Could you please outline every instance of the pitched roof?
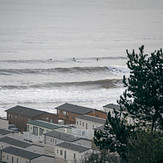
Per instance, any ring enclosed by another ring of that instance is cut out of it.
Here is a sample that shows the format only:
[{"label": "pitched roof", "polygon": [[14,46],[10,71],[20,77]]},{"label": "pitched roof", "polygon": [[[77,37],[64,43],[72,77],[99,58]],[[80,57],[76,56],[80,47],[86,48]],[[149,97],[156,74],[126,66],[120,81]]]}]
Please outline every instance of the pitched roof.
[{"label": "pitched roof", "polygon": [[63,127],[60,125],[48,122],[39,120],[34,120],[29,122],[26,124],[30,124],[42,127],[50,129],[55,129]]},{"label": "pitched roof", "polygon": [[55,131],[51,131],[46,133],[45,134],[45,135],[59,139],[66,141],[72,142],[78,140],[79,138],[74,136],[74,135],[67,134],[62,132]]},{"label": "pitched roof", "polygon": [[23,148],[27,148],[28,147],[33,145],[31,144],[23,141],[17,140],[19,139],[14,139],[10,137],[5,136],[5,137],[0,138],[0,141],[11,145]]},{"label": "pitched roof", "polygon": [[98,123],[103,124],[104,124],[106,120],[105,119],[92,116],[86,115],[81,115],[77,117],[77,118],[89,121]]},{"label": "pitched roof", "polygon": [[6,135],[11,133],[13,132],[8,130],[2,129],[0,129],[0,134],[2,135]]},{"label": "pitched roof", "polygon": [[102,107],[104,107],[114,109],[118,109],[119,111],[120,107],[121,106],[114,104],[108,104]]},{"label": "pitched roof", "polygon": [[30,117],[34,117],[42,114],[46,112],[42,111],[30,108],[25,107],[18,105],[16,106],[11,108],[5,111],[7,112],[16,114],[21,115],[27,116]]},{"label": "pitched roof", "polygon": [[[87,141],[92,142],[92,140],[84,137],[78,137],[80,138],[76,141],[81,140],[83,140],[89,142]],[[72,142],[75,143],[77,141]]]},{"label": "pitched roof", "polygon": [[18,148],[10,146],[10,147],[5,148],[1,151],[14,155],[15,155],[19,157],[25,158],[31,160],[41,156],[41,155],[36,153],[25,150]]},{"label": "pitched roof", "polygon": [[67,142],[63,142],[55,145],[57,146],[68,149],[75,151],[81,152],[80,153],[91,149],[91,148],[80,145]]},{"label": "pitched roof", "polygon": [[71,104],[67,103],[64,104],[57,107],[56,108],[56,109],[60,109],[61,110],[70,112],[80,114],[84,114],[94,111],[95,109],[85,107]]}]

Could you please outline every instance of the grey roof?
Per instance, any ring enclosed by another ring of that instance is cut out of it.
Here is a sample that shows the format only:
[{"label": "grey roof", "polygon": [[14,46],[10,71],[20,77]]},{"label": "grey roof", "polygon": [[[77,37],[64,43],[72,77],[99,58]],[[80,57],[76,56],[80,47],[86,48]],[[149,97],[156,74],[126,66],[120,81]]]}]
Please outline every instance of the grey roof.
[{"label": "grey roof", "polygon": [[[81,140],[83,140],[91,142],[93,140],[83,137],[78,137],[80,138],[76,141]],[[75,140],[74,142],[76,142]]]},{"label": "grey roof", "polygon": [[119,111],[120,107],[121,106],[114,104],[108,104],[102,107],[104,107],[114,109],[118,109]]},{"label": "grey roof", "polygon": [[51,131],[46,133],[45,134],[45,135],[59,139],[66,141],[72,142],[78,140],[79,138],[74,136],[74,135],[67,134],[62,132],[55,131]]},{"label": "grey roof", "polygon": [[32,146],[32,144],[22,141],[18,140],[19,139],[14,139],[10,137],[5,136],[5,137],[0,138],[0,141],[11,145],[19,147],[26,148],[30,146]]},{"label": "grey roof", "polygon": [[2,135],[6,135],[12,133],[12,131],[9,131],[4,129],[0,129],[0,134]]},{"label": "grey roof", "polygon": [[31,160],[41,156],[41,155],[36,153],[25,150],[18,148],[10,146],[10,147],[5,148],[1,151],[14,155],[15,155],[19,157],[25,158]]},{"label": "grey roof", "polygon": [[98,123],[103,124],[104,124],[106,120],[102,118],[95,117],[86,115],[81,115],[76,118],[78,118],[89,121]]},{"label": "grey roof", "polygon": [[34,109],[21,106],[17,105],[17,106],[11,108],[5,111],[7,112],[16,114],[21,115],[27,116],[30,117],[34,117],[42,114],[45,113],[45,112]]},{"label": "grey roof", "polygon": [[68,149],[75,151],[82,152],[86,151],[91,149],[91,148],[80,145],[67,142],[63,142],[56,145],[57,146]]},{"label": "grey roof", "polygon": [[94,111],[95,109],[85,107],[71,104],[67,103],[64,104],[57,107],[56,108],[56,109],[60,109],[61,110],[70,112],[80,114],[84,114]]}]

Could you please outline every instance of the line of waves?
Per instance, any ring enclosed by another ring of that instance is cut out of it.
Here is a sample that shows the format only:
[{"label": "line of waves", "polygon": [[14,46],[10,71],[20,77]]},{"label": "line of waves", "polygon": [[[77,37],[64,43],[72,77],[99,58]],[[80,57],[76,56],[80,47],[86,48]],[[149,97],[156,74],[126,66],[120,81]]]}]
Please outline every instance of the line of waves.
[{"label": "line of waves", "polygon": [[97,61],[104,60],[117,60],[122,59],[120,60],[125,60],[128,58],[126,57],[122,57],[118,56],[120,57],[92,57],[88,58],[90,57],[86,58],[70,58],[60,59],[55,59],[51,58],[46,60],[43,60],[39,59],[41,60],[36,59],[30,60],[0,60],[0,63],[6,62],[7,63],[32,63],[30,64],[37,63],[56,63],[67,62],[71,62],[75,60],[73,59],[75,59],[76,62],[80,62],[91,61],[95,61],[99,60]]},{"label": "line of waves", "polygon": [[5,75],[22,74],[44,74],[48,75],[46,74],[61,73],[94,73],[94,72],[98,73],[105,72],[122,73],[126,73],[128,71],[124,68],[120,68],[111,66],[106,67],[107,66],[103,67],[77,67],[61,68],[56,68],[40,69],[0,69],[0,75]]},{"label": "line of waves", "polygon": [[55,83],[51,82],[40,84],[30,85],[26,86],[20,85],[2,85],[0,86],[0,90],[4,90],[21,89],[19,90],[26,89],[48,89],[62,87],[62,88],[69,87],[87,87],[89,90],[89,87],[93,87],[106,88],[106,89],[118,87],[122,85],[122,80],[118,79],[106,79],[104,80],[89,81],[73,82],[61,82]]}]

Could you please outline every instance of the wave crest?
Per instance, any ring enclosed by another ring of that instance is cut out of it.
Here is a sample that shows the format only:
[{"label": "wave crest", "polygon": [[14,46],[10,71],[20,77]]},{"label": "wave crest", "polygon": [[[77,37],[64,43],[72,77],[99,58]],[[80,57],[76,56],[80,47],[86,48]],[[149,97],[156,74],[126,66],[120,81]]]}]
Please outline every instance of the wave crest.
[{"label": "wave crest", "polygon": [[124,73],[127,71],[123,68],[121,68],[110,66],[106,67],[106,66],[102,67],[77,67],[61,68],[56,68],[40,69],[0,69],[0,75],[9,75],[18,74],[16,75],[21,74],[47,74],[45,75],[56,73],[96,73],[105,72],[120,73]]},{"label": "wave crest", "polygon": [[28,89],[35,88],[33,89],[37,88],[36,89],[42,88],[40,89],[46,88],[48,89],[60,87],[66,88],[64,87],[85,87],[89,89],[89,88],[93,87],[108,88],[106,89],[117,87],[119,87],[122,82],[121,80],[117,79],[107,79],[103,80],[89,81],[72,82],[60,82],[56,83],[50,82],[41,84],[37,84],[26,86],[24,86],[20,85],[22,86],[17,85],[19,86],[13,85],[4,85],[0,86],[1,91],[3,89]]}]

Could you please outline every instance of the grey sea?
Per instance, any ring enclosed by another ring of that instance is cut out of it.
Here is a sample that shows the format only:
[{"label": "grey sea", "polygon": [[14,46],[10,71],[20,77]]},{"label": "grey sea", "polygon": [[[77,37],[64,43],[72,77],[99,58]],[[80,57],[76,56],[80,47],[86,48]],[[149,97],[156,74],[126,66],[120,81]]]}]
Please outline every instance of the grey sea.
[{"label": "grey sea", "polygon": [[70,103],[94,108],[101,109],[103,105],[110,103],[116,103],[124,89],[122,82],[123,75],[128,75],[129,71],[126,65],[127,57],[125,50],[129,48],[129,52],[133,49],[137,50],[141,45],[145,45],[145,51],[147,54],[163,47],[163,0],[67,0],[0,0],[0,116],[6,116],[5,110],[16,105],[21,105],[51,112],[55,112],[55,107],[66,102]]}]

